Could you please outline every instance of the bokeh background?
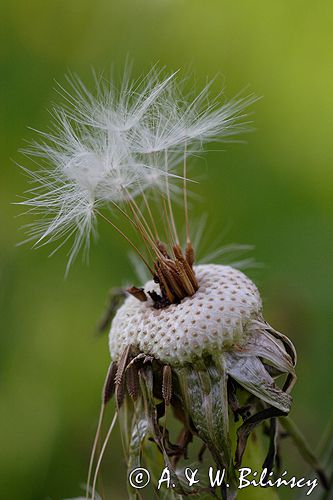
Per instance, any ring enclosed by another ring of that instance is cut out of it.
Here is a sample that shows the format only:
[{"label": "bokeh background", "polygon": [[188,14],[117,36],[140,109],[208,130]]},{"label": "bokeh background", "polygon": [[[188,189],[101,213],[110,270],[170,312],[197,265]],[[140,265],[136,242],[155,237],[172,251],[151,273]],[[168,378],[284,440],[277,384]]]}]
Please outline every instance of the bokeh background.
[{"label": "bokeh background", "polygon": [[[202,202],[193,207],[194,215],[208,213],[209,247],[223,233],[225,243],[247,243],[255,245],[254,257],[265,267],[249,271],[262,291],[267,319],[292,339],[298,350],[298,382],[295,388],[293,415],[313,447],[317,446],[332,409],[333,317],[332,313],[333,253],[333,168],[332,118],[333,114],[332,1],[293,0],[241,2],[230,0],[0,0],[0,65],[1,223],[1,255],[0,438],[0,497],[13,500],[55,500],[78,495],[85,479],[89,454],[99,408],[100,392],[108,362],[107,338],[94,336],[95,325],[103,309],[109,288],[132,281],[134,273],[128,263],[126,245],[107,228],[101,227],[100,241],[92,250],[89,268],[76,261],[68,278],[64,280],[66,258],[63,253],[47,259],[49,249],[31,250],[27,247],[15,247],[22,237],[17,230],[24,220],[17,216],[21,210],[11,204],[27,188],[26,180],[15,163],[24,161],[17,150],[35,135],[27,126],[44,129],[51,119],[47,110],[58,98],[53,89],[55,80],[64,83],[66,71],[74,71],[87,79],[92,68],[108,71],[112,64],[121,71],[128,55],[134,62],[134,73],[138,75],[156,61],[172,69],[191,68],[200,82],[219,73],[225,84],[227,96],[231,96],[246,86],[264,98],[255,105],[256,132],[247,137],[247,144],[228,144],[223,152],[209,151],[200,170]],[[103,471],[112,486],[112,498],[125,499],[126,477],[116,430]],[[306,475],[309,469],[292,447],[285,445],[286,464],[292,473]]]}]

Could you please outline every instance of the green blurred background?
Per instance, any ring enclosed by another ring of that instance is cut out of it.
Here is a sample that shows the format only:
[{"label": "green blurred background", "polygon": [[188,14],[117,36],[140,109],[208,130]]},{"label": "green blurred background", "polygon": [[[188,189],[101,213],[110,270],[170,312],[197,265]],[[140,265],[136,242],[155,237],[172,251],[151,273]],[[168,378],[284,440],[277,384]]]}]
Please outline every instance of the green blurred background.
[{"label": "green blurred background", "polygon": [[[293,340],[298,350],[298,382],[295,388],[293,416],[315,447],[332,411],[333,317],[332,313],[333,253],[332,217],[333,213],[333,153],[332,128],[333,106],[332,25],[333,5],[331,1],[290,0],[268,1],[178,0],[0,0],[0,62],[1,222],[1,241],[0,454],[1,498],[13,500],[55,500],[80,494],[80,483],[85,482],[88,459],[99,407],[100,390],[108,363],[107,337],[97,338],[93,333],[110,287],[130,282],[134,275],[127,261],[125,244],[102,225],[100,242],[92,250],[89,268],[76,261],[67,280],[63,279],[66,259],[63,253],[47,259],[50,248],[36,251],[14,245],[20,241],[18,208],[11,204],[27,187],[25,179],[14,162],[24,161],[17,150],[35,135],[27,127],[46,129],[50,119],[47,109],[57,97],[53,90],[55,79],[63,84],[66,71],[77,71],[84,80],[92,69],[108,70],[113,62],[120,72],[127,56],[134,60],[134,72],[138,74],[157,61],[173,69],[190,67],[200,82],[219,73],[225,81],[227,95],[231,96],[245,86],[264,97],[255,107],[256,132],[248,136],[246,145],[227,145],[221,153],[210,151],[202,165],[200,190],[204,201],[193,211],[208,212],[211,242],[228,227],[224,242],[252,243],[256,248],[254,255],[266,267],[249,272],[260,287],[264,300],[266,318]],[[119,437],[116,430],[104,467],[104,475],[112,486],[113,499],[125,498],[125,469],[121,457]],[[296,452],[288,444],[285,448],[286,463],[291,473],[306,475],[308,470]]]}]

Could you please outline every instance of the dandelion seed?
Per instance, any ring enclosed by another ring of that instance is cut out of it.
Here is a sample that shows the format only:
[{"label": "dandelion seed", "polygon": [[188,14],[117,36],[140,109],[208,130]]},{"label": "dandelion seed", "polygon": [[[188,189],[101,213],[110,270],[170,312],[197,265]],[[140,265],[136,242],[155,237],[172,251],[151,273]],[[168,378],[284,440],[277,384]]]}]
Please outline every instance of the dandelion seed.
[{"label": "dandelion seed", "polygon": [[[221,104],[220,97],[209,101],[209,85],[188,102],[182,92],[183,84],[176,73],[165,76],[156,67],[148,75],[135,82],[131,81],[127,71],[120,89],[100,77],[95,76],[96,90],[95,96],[75,75],[68,79],[72,93],[59,87],[66,104],[53,110],[54,125],[52,133],[39,132],[42,141],[33,143],[24,153],[34,159],[41,169],[32,171],[24,170],[33,185],[22,204],[38,217],[37,223],[27,225],[28,241],[35,241],[37,246],[50,242],[57,242],[56,250],[71,240],[72,244],[69,254],[68,269],[82,246],[88,252],[92,235],[97,235],[97,210],[111,211],[113,221],[116,207],[125,207],[125,212],[134,199],[144,196],[150,201],[152,195],[160,204],[161,196],[167,200],[169,213],[168,218],[172,214],[170,201],[182,192],[183,174],[181,164],[184,156],[190,156],[208,140],[226,140],[232,135],[244,130],[244,110],[256,99],[253,95]],[[134,227],[141,232],[140,236],[154,254],[158,253],[138,220],[134,220]],[[170,223],[176,231],[171,216]]]}]

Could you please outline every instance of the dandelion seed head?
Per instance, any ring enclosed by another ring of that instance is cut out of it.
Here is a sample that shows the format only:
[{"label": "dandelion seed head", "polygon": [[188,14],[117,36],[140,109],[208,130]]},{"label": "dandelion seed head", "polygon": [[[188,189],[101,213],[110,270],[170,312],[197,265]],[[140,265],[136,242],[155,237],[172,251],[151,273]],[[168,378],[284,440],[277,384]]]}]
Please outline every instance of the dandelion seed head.
[{"label": "dandelion seed head", "polygon": [[[227,374],[244,388],[255,396],[283,412],[289,412],[292,400],[288,392],[295,381],[296,352],[289,339],[272,328],[263,318],[262,303],[257,287],[244,273],[230,266],[207,264],[194,267],[199,287],[193,296],[184,298],[180,304],[172,304],[162,310],[156,310],[150,300],[141,302],[130,296],[118,310],[112,322],[109,338],[110,355],[113,361],[118,363],[130,345],[132,352],[157,359],[160,363],[169,365],[174,372],[180,374],[181,380],[186,373],[204,370],[209,366],[216,365],[221,380]],[[276,383],[268,370],[273,367],[280,374],[289,374],[288,381],[282,390]],[[155,284],[151,281],[145,284],[145,293],[152,290]],[[185,393],[195,390],[191,376]]]},{"label": "dandelion seed head", "polygon": [[[126,346],[130,344],[146,354],[152,355],[163,362],[175,365],[182,365],[186,363],[191,363],[205,354],[212,354],[216,355],[236,345],[242,345],[247,337],[246,326],[249,321],[261,316],[262,304],[258,290],[251,280],[240,271],[228,266],[210,264],[196,266],[195,270],[199,285],[198,291],[191,297],[186,297],[179,305],[173,304],[162,310],[153,309],[152,301],[142,302],[137,301],[133,296],[128,297],[117,313],[113,321],[110,333],[110,346],[111,358],[117,361]],[[152,280],[144,286],[146,292],[158,289]]]}]

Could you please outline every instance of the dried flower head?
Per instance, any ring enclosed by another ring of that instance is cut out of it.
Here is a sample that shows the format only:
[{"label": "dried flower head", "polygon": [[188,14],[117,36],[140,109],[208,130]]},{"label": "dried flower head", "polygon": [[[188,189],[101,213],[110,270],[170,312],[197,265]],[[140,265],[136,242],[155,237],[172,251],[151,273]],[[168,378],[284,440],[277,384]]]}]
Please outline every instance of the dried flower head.
[{"label": "dried flower head", "polygon": [[[246,108],[257,99],[252,95],[221,103],[221,95],[211,99],[209,83],[198,95],[188,96],[176,72],[167,76],[155,68],[145,77],[133,83],[126,73],[120,89],[101,78],[96,78],[96,95],[92,94],[77,77],[70,79],[71,93],[63,89],[67,105],[54,110],[56,127],[54,133],[41,133],[43,141],[27,151],[41,162],[41,170],[28,173],[36,186],[31,189],[32,196],[21,203],[39,215],[37,223],[29,226],[30,238],[37,238],[37,245],[63,238],[59,246],[74,237],[70,253],[69,266],[82,245],[89,247],[91,233],[95,231],[97,219],[103,219],[125,238],[150,273],[152,280],[129,289],[124,302],[115,314],[110,331],[110,350],[112,361],[105,383],[100,418],[89,469],[87,499],[90,494],[93,462],[106,404],[115,395],[117,408],[99,457],[92,482],[91,497],[95,498],[97,476],[105,448],[118,416],[122,428],[124,449],[129,472],[149,458],[142,452],[152,439],[172,474],[175,492],[181,495],[190,493],[177,472],[177,462],[187,456],[189,443],[196,437],[203,442],[200,459],[206,447],[219,468],[226,468],[227,475],[221,487],[222,496],[233,498],[237,487],[237,468],[241,462],[249,435],[255,426],[268,419],[270,423],[270,445],[264,466],[271,470],[276,456],[277,417],[288,414],[291,406],[290,392],[295,381],[296,352],[290,340],[270,326],[264,319],[259,291],[252,281],[240,271],[230,266],[212,264],[196,265],[189,218],[187,161],[190,155],[202,150],[204,142],[215,140],[225,141],[245,130]],[[183,197],[185,242],[180,240],[174,214],[175,197],[181,193]],[[172,442],[167,424],[167,412],[170,407],[183,427],[177,442]],[[241,417],[244,421],[237,431],[236,447],[233,451],[230,433],[230,415],[236,421]],[[114,311],[112,304],[103,326]],[[134,498],[136,493],[130,486],[129,493]],[[283,384],[276,382],[283,376]]]},{"label": "dried flower head", "polygon": [[[240,466],[249,433],[248,428],[250,424],[254,426],[267,419],[288,414],[291,406],[291,398],[289,394],[295,380],[296,351],[289,339],[275,330],[263,319],[260,295],[255,285],[240,271],[228,266],[208,264],[193,267],[198,284],[196,293],[183,299],[180,304],[173,304],[157,311],[151,298],[141,302],[129,295],[114,317],[110,333],[110,350],[115,373],[114,384],[118,407],[122,420],[129,418],[129,426],[137,426],[137,419],[144,416],[136,413],[141,404],[137,389],[132,391],[133,379],[141,390],[141,398],[149,400],[152,407],[146,430],[147,436],[151,434],[169,462],[175,464],[182,456],[186,456],[188,443],[196,436],[201,439],[220,468],[226,468],[228,472],[227,482],[236,489],[236,468]],[[184,426],[179,443],[171,445],[158,422],[170,404],[174,413]],[[230,437],[229,411],[233,412],[235,418],[243,417],[244,423],[239,429],[234,461]],[[247,390],[249,400],[240,405],[236,395],[242,388]],[[149,281],[144,287],[144,292],[151,297],[158,285]],[[279,387],[274,379],[283,374],[287,376],[283,387]],[[179,492],[186,493],[178,481]],[[158,407],[164,400],[164,410]],[[134,413],[129,412],[132,403]],[[168,367],[168,378],[164,376]],[[274,466],[267,459],[267,465]]]}]

